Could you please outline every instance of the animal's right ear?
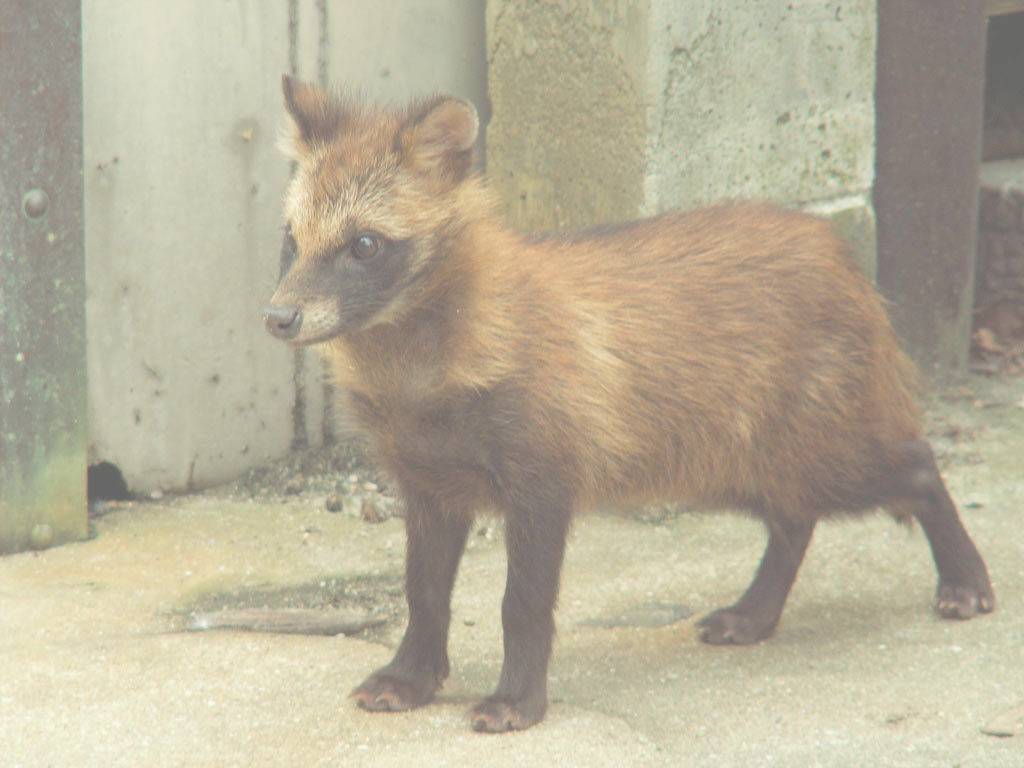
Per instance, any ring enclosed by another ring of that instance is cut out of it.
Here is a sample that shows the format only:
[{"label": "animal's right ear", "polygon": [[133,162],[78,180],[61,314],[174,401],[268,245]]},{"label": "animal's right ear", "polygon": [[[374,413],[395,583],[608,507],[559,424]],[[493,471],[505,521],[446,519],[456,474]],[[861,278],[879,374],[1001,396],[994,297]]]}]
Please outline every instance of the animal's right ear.
[{"label": "animal's right ear", "polygon": [[285,144],[284,148],[287,154],[296,159],[302,156],[311,145],[328,142],[335,137],[341,120],[341,111],[339,105],[329,97],[321,88],[300,81],[286,73],[282,78],[282,85],[285,106],[291,118],[293,126],[291,141]]},{"label": "animal's right ear", "polygon": [[472,154],[479,127],[478,115],[472,104],[464,99],[441,95],[411,114],[399,137],[401,149],[408,163],[419,173],[441,182],[456,183],[466,175],[472,164]]}]

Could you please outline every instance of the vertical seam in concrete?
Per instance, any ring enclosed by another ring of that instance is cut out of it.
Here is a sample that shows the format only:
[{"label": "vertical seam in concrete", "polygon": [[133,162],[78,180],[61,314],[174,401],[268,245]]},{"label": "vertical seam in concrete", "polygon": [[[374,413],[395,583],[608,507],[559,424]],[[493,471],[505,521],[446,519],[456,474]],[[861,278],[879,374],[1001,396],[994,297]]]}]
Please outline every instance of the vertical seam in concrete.
[{"label": "vertical seam in concrete", "polygon": [[[293,450],[308,445],[308,436],[306,426],[306,396],[304,382],[305,362],[304,351],[296,348],[293,352],[293,375],[294,399],[291,412],[293,436],[291,446]],[[290,75],[297,75],[298,63],[298,39],[299,13],[298,0],[288,0],[288,66]]]},{"label": "vertical seam in concrete", "polygon": [[297,74],[297,63],[298,49],[297,40],[298,18],[298,0],[288,0],[288,18],[289,22],[288,35],[288,61],[289,73],[293,76]]},{"label": "vertical seam in concrete", "polygon": [[319,28],[318,51],[317,64],[318,62],[318,83],[323,87],[327,87],[328,73],[329,53],[328,22],[328,5],[327,0],[317,0],[316,5],[318,14]]},{"label": "vertical seam in concrete", "polygon": [[[318,18],[319,33],[317,55],[317,77],[319,85],[324,88],[328,87],[329,56],[330,48],[329,29],[329,5],[328,0],[316,0],[315,6]],[[333,386],[327,376],[321,376],[321,385],[323,392],[323,403],[322,426],[323,444],[330,445],[337,441],[333,423],[334,405],[335,400]],[[321,361],[321,373],[326,369]]]}]

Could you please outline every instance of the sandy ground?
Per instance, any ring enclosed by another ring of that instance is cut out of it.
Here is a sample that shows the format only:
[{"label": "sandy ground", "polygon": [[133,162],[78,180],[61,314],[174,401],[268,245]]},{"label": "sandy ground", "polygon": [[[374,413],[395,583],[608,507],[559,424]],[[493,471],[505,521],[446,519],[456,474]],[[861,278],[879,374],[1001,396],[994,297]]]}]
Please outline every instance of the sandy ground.
[{"label": "sandy ground", "polygon": [[[89,541],[0,559],[0,765],[5,766],[681,766],[1024,766],[1024,378],[1002,382],[974,377],[968,387],[946,392],[932,404],[932,438],[951,492],[990,569],[999,602],[996,613],[967,622],[942,621],[930,609],[936,577],[923,533],[899,527],[884,515],[820,525],[776,636],[755,647],[721,648],[699,644],[692,623],[707,611],[732,602],[748,583],[764,546],[764,531],[753,521],[731,514],[590,514],[575,526],[564,571],[547,719],[530,731],[494,736],[471,732],[465,711],[496,684],[501,662],[500,606],[505,564],[500,524],[484,518],[466,553],[454,595],[450,679],[434,704],[406,714],[370,714],[353,707],[346,693],[389,657],[404,627],[400,588],[405,534],[382,481],[335,459],[317,475],[300,461],[213,493],[115,505],[94,521],[96,536]],[[224,630],[185,632],[194,612],[228,605],[255,608],[294,605],[359,611],[387,619],[383,627],[335,637]],[[370,497],[384,521],[367,522],[361,497]],[[276,490],[258,484],[266,477],[292,486]]]}]

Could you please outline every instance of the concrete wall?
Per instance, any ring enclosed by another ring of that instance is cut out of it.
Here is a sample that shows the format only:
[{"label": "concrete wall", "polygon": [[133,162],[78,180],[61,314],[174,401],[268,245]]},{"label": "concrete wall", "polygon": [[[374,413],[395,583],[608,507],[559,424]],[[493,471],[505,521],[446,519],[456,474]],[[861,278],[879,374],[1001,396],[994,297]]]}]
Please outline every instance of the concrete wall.
[{"label": "concrete wall", "polygon": [[86,0],[83,4],[84,124],[90,460],[117,463],[135,491],[189,489],[229,479],[251,465],[284,454],[298,437],[316,443],[323,435],[323,399],[317,362],[306,353],[296,355],[264,332],[259,315],[276,282],[280,232],[280,198],[289,168],[275,146],[283,121],[280,93],[280,73],[291,71],[311,80],[327,80],[383,99],[403,99],[421,90],[445,89],[484,102],[483,0],[405,0],[395,3],[341,5],[312,0],[256,0],[244,3],[212,3],[193,0],[164,4]]},{"label": "concrete wall", "polygon": [[490,0],[487,15],[487,47],[493,116],[488,136],[488,169],[518,225],[527,229],[563,228],[621,219],[730,198],[755,197],[808,206],[837,216],[867,272],[874,272],[874,222],[870,201],[874,159],[875,3],[871,0],[846,2],[752,3],[741,0],[651,0],[629,3],[612,0]]},{"label": "concrete wall", "polygon": [[226,480],[255,463],[284,454],[294,444],[323,439],[325,403],[318,360],[308,352],[294,353],[265,334],[258,316],[276,281],[281,194],[289,168],[274,146],[283,121],[278,78],[286,71],[392,102],[439,89],[472,98],[487,123],[488,169],[518,225],[532,230],[581,226],[729,197],[764,197],[836,212],[872,272],[875,230],[868,198],[873,164],[874,3],[869,0],[783,4],[679,0],[489,0],[459,0],[406,0],[375,4],[339,4],[316,0],[256,0],[246,3],[183,2],[164,4],[85,0],[83,7],[86,225],[90,459],[115,462],[136,491],[188,489]]},{"label": "concrete wall", "polygon": [[253,461],[281,453],[290,444],[291,353],[262,339],[258,312],[273,281],[279,238],[279,197],[288,171],[274,147],[280,116],[279,77],[288,68],[288,17],[286,5],[270,0],[240,5],[187,0],[175,4],[84,2],[83,21],[87,292],[90,457],[116,463],[136,490],[195,488],[229,477]]}]

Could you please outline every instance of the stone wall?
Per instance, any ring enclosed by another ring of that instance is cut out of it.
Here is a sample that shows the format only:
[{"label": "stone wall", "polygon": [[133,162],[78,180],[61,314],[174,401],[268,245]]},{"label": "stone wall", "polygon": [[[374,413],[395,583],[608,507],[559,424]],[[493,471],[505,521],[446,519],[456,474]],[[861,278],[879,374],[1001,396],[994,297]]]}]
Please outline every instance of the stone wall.
[{"label": "stone wall", "polygon": [[769,199],[838,215],[867,273],[874,273],[874,219],[870,201],[874,159],[875,4],[870,0],[837,3],[824,0],[795,4],[671,0],[625,3],[614,0],[490,0],[487,13],[487,49],[493,117],[488,134],[488,171],[517,225],[528,230],[562,229],[622,219],[737,197]]}]

